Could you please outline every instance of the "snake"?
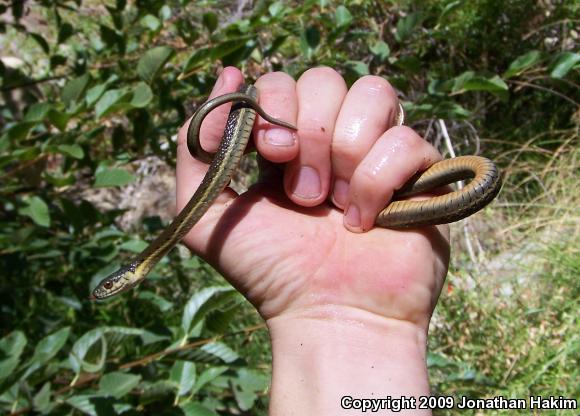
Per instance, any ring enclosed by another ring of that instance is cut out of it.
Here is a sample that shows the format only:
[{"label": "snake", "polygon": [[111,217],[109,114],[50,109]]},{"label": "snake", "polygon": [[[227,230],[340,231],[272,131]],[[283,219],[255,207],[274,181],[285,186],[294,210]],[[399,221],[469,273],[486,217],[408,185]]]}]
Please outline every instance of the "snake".
[{"label": "snake", "polygon": [[[258,103],[258,90],[253,84],[242,85],[236,92],[221,95],[209,100],[200,106],[192,116],[187,132],[187,146],[192,156],[210,165],[201,183],[187,204],[167,227],[138,255],[124,264],[117,270],[100,281],[91,293],[90,300],[101,300],[129,290],[144,280],[152,268],[183,238],[208,210],[228,184],[236,170],[249,142],[257,113],[269,123],[293,130],[298,130],[292,124],[272,117],[266,113]],[[501,187],[501,175],[495,164],[489,159],[479,156],[461,156],[436,162],[426,170],[418,173],[393,195],[392,201],[376,216],[375,225],[385,228],[405,229],[456,222],[480,210],[495,198]],[[232,103],[222,139],[215,154],[207,153],[201,146],[199,137],[202,121],[211,111],[225,103]],[[404,198],[427,192],[451,183],[469,179],[469,183],[461,189],[424,200],[409,200]],[[397,126],[403,124],[402,106],[396,121]]]}]

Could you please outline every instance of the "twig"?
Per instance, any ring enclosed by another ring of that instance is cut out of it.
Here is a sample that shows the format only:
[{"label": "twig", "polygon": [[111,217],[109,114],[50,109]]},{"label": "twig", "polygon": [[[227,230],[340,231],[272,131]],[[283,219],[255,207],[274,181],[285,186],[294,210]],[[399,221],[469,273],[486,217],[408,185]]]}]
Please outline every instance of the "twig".
[{"label": "twig", "polygon": [[539,27],[531,31],[524,35],[522,39],[526,40],[531,36],[536,33],[544,29],[564,23],[580,23],[580,20],[576,19],[563,19],[558,21],[549,23],[545,25]]},{"label": "twig", "polygon": [[508,83],[516,84],[517,85],[524,86],[540,90],[546,92],[551,93],[563,99],[576,106],[576,107],[580,107],[580,103],[577,102],[565,95],[559,92],[546,87],[544,87],[534,84],[522,81],[510,80],[508,80]]},{"label": "twig", "polygon": [[4,176],[4,178],[10,177],[11,176],[22,170],[27,168],[32,165],[44,159],[48,156],[47,154],[43,154],[35,158],[22,164],[7,172]]},{"label": "twig", "polygon": [[467,121],[465,121],[465,123],[472,132],[475,139],[474,139],[476,147],[475,150],[474,154],[477,155],[479,154],[481,149],[480,138],[476,128],[475,128],[471,122]]},{"label": "twig", "polygon": [[[536,229],[550,225],[554,224],[571,223],[577,223],[580,221],[580,217],[570,216],[544,221],[534,226],[534,229]],[[502,235],[512,231],[512,230],[520,228],[531,224],[540,220],[542,220],[538,218],[533,218],[533,219],[522,221],[505,228],[498,233]]]},{"label": "twig", "polygon": [[[445,145],[450,154],[451,157],[453,158],[457,157],[453,147],[447,128],[444,120],[442,119],[438,119],[438,123],[442,134],[443,136]],[[461,189],[463,186],[463,181],[459,181],[460,184],[459,188]]]},{"label": "twig", "polygon": [[60,75],[58,76],[53,76],[29,81],[21,84],[9,86],[3,86],[0,90],[1,92],[5,92],[10,91],[16,89],[25,88],[34,85],[50,81],[65,78],[69,75]]},{"label": "twig", "polygon": [[211,343],[223,338],[243,333],[246,334],[251,333],[266,327],[266,324],[259,324],[242,330],[229,333],[202,340],[197,341],[178,347],[151,354],[140,359],[121,365],[118,369],[127,369],[148,364],[150,362],[164,356],[185,350],[194,348]]},{"label": "twig", "polygon": [[530,175],[533,179],[537,180],[536,181],[540,186],[544,192],[544,193],[552,204],[555,204],[556,202],[550,194],[550,193],[540,178],[533,172],[529,172]]},{"label": "twig", "polygon": [[[473,264],[478,268],[478,263],[473,247],[471,243],[470,234],[468,228],[468,219],[466,219],[463,228],[464,238],[465,236],[466,247],[470,258]],[[456,156],[446,125],[443,119],[438,119],[438,123],[443,136],[445,145],[451,157],[455,158]],[[458,189],[462,190],[463,186],[463,181],[459,181],[458,185]]]}]

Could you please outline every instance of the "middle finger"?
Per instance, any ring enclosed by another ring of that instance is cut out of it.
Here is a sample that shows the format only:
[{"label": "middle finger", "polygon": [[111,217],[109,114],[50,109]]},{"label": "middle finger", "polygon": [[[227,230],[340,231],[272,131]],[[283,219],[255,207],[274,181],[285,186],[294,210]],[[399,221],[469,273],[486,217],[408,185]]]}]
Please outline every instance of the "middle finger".
[{"label": "middle finger", "polygon": [[300,78],[297,83],[297,92],[299,107],[297,123],[300,145],[299,156],[287,164],[285,175],[285,189],[287,194],[292,201],[300,205],[309,207],[318,205],[326,199],[329,190],[331,174],[330,149],[335,123],[347,89],[345,82],[337,72],[327,67],[309,69]]},{"label": "middle finger", "polygon": [[332,166],[334,177],[332,199],[334,204],[339,208],[345,208],[349,191],[349,182],[356,168],[380,136],[387,130],[394,125],[398,108],[398,99],[395,91],[387,80],[377,76],[365,76],[355,82],[349,91],[344,101],[337,120],[332,145]]}]

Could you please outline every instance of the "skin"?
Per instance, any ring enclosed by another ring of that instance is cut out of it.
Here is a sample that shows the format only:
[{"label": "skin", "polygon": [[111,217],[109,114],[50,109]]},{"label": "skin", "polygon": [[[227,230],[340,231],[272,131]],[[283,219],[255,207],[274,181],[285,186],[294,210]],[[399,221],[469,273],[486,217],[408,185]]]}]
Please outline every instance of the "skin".
[{"label": "skin", "polygon": [[[308,70],[296,81],[282,72],[265,74],[255,83],[260,93],[260,104],[269,115],[298,126],[297,132],[271,125],[258,117],[254,127],[255,145],[263,161],[260,182],[241,196],[228,188],[183,241],[211,264],[254,305],[267,323],[272,341],[273,364],[270,415],[303,414],[333,415],[358,413],[340,408],[341,397],[378,398],[428,395],[429,389],[425,361],[427,328],[447,272],[449,256],[449,231],[446,225],[403,231],[373,228],[374,219],[396,190],[418,171],[441,159],[437,151],[408,127],[394,127],[398,104],[394,90],[383,77],[363,76],[349,90],[341,76],[334,69],[323,67]],[[178,134],[177,185],[177,209],[184,207],[205,174],[208,166],[192,158],[186,146],[187,122]],[[201,144],[206,151],[216,151],[230,106],[223,105],[208,116],[201,127]],[[244,80],[239,69],[228,67],[221,72],[210,98],[234,91]],[[430,414],[415,409],[406,414]]]}]

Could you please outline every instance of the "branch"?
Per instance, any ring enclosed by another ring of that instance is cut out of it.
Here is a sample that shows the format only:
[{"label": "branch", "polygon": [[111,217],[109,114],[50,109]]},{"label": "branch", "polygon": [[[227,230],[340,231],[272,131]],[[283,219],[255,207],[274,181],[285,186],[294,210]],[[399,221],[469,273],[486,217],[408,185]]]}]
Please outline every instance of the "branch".
[{"label": "branch", "polygon": [[[266,328],[266,324],[262,323],[244,329],[189,343],[179,347],[174,348],[151,354],[140,359],[123,364],[117,367],[117,369],[128,369],[146,365],[153,361],[170,354],[194,348],[211,343],[224,338],[242,334],[249,334],[262,329]],[[102,378],[103,373],[90,373],[81,375],[80,380],[55,391],[52,395],[58,396]],[[31,412],[33,408],[25,408],[11,412],[9,416],[15,416]]]},{"label": "branch", "polygon": [[527,87],[533,88],[550,93],[551,93],[561,98],[578,107],[580,106],[580,103],[577,102],[563,94],[559,92],[546,87],[544,87],[534,84],[522,81],[508,80],[508,83],[511,83],[522,86]]},{"label": "branch", "polygon": [[266,324],[259,324],[242,330],[229,333],[202,340],[197,341],[178,347],[172,349],[166,350],[149,355],[137,360],[119,366],[119,369],[127,369],[145,365],[164,356],[178,352],[202,346],[219,340],[223,338],[244,333],[245,334],[251,333],[266,327]]},{"label": "branch", "polygon": [[38,84],[50,81],[65,78],[69,75],[58,75],[60,76],[55,76],[43,78],[36,80],[32,80],[28,82],[21,84],[9,86],[3,86],[0,90],[1,92],[5,92],[17,89],[29,87]]}]

